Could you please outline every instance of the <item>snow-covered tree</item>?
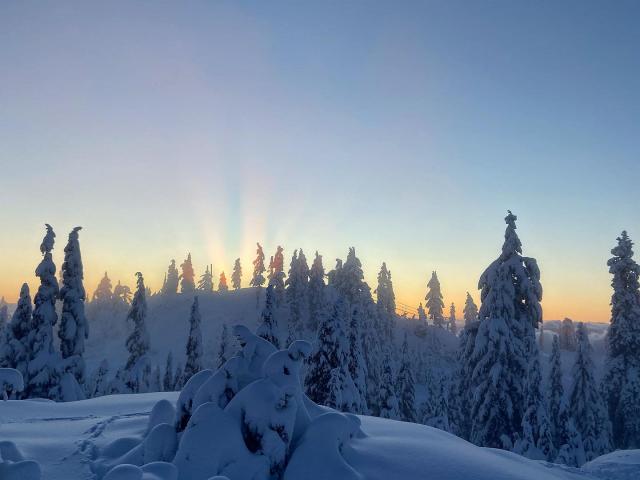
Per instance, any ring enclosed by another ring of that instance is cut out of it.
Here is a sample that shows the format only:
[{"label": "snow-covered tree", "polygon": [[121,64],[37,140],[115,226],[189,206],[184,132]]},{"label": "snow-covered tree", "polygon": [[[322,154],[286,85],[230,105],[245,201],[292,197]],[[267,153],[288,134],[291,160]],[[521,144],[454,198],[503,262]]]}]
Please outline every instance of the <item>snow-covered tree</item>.
[{"label": "snow-covered tree", "polygon": [[547,398],[549,417],[553,441],[554,445],[559,449],[564,442],[565,435],[566,411],[566,407],[564,403],[564,389],[562,379],[562,369],[561,362],[560,345],[558,336],[554,336],[552,346],[552,351],[550,359],[550,364],[549,375],[547,385]]},{"label": "snow-covered tree", "polygon": [[352,413],[365,414],[369,413],[367,402],[368,391],[367,390],[367,367],[362,345],[363,335],[361,331],[361,321],[358,314],[351,314],[350,323],[348,332],[349,352],[348,368],[350,376],[353,381],[357,394],[353,396],[353,404],[347,409]]},{"label": "snow-covered tree", "polygon": [[128,306],[131,302],[132,296],[131,289],[126,285],[122,285],[120,281],[118,281],[117,285],[114,287],[113,296],[117,303],[123,306]]},{"label": "snow-covered tree", "polygon": [[401,362],[397,380],[397,388],[399,404],[400,419],[409,422],[416,422],[415,381],[410,360],[407,334],[405,331],[404,340],[402,346],[402,351]]},{"label": "snow-covered tree", "polygon": [[225,274],[226,273],[222,272],[221,273],[219,277],[218,291],[223,292],[225,292],[229,290]]},{"label": "snow-covered tree", "polygon": [[561,447],[555,462],[565,464],[572,467],[580,467],[587,461],[584,446],[580,432],[577,429],[573,420],[574,419],[568,418],[566,426],[566,442]]},{"label": "snow-covered tree", "polygon": [[612,283],[613,293],[611,301],[611,319],[607,339],[607,350],[606,371],[603,383],[603,389],[613,427],[613,436],[614,446],[618,448],[638,448],[640,444],[640,432],[637,419],[630,419],[626,413],[640,411],[640,396],[633,396],[632,392],[638,390],[638,377],[637,373],[640,369],[640,267],[633,258],[633,243],[625,230],[617,239],[617,244],[611,251],[613,257],[608,261],[609,271],[613,276]]},{"label": "snow-covered tree", "polygon": [[308,305],[309,301],[307,296],[309,284],[309,269],[305,255],[301,249],[299,252],[295,249],[290,265],[288,277],[285,283],[287,287],[286,292],[286,296],[289,309],[288,328],[288,344],[297,339],[304,338],[304,326],[308,313]]},{"label": "snow-covered tree", "polygon": [[58,399],[55,392],[59,384],[61,360],[59,354],[55,351],[53,341],[53,327],[57,322],[57,314],[55,308],[55,303],[59,293],[58,281],[55,274],[56,269],[51,252],[54,246],[55,234],[51,226],[46,224],[47,232],[40,247],[43,258],[37,268],[35,273],[40,279],[40,285],[34,299],[35,307],[33,313],[31,329],[29,335],[29,355],[28,374],[25,387],[25,397],[30,398],[37,397]]},{"label": "snow-covered tree", "polygon": [[201,276],[197,286],[197,290],[205,292],[213,292],[214,288],[213,279],[212,269],[209,268],[208,264],[205,269],[205,273]]},{"label": "snow-covered tree", "polygon": [[231,280],[233,290],[239,290],[241,287],[242,268],[241,265],[240,258],[236,258],[234,265]]},{"label": "snow-covered tree", "polygon": [[581,436],[587,461],[605,453],[611,449],[611,429],[605,405],[597,386],[594,375],[594,366],[591,354],[591,348],[586,327],[583,323],[578,323],[578,327],[576,332],[577,342],[576,360],[572,370],[572,377],[573,381],[569,392],[568,412]]},{"label": "snow-covered tree", "polygon": [[87,398],[95,398],[106,394],[107,390],[109,369],[109,365],[107,360],[103,359],[97,369],[91,376],[85,387],[85,393]]},{"label": "snow-covered tree", "polygon": [[285,285],[284,280],[285,276],[284,269],[284,257],[283,253],[284,249],[280,246],[278,246],[275,254],[271,259],[269,267],[269,284],[274,286],[275,302],[276,306],[280,307],[284,300],[285,296]]},{"label": "snow-covered tree", "polygon": [[343,261],[339,257],[336,261],[336,265],[333,270],[329,271],[327,275],[328,283],[331,286],[337,289],[339,288],[342,269],[343,265]]},{"label": "snow-covered tree", "polygon": [[189,335],[186,347],[186,362],[183,374],[185,382],[203,368],[202,364],[203,354],[201,323],[201,316],[199,306],[198,297],[196,296],[193,301],[189,320],[190,328]]},{"label": "snow-covered tree", "polygon": [[185,384],[183,374],[183,368],[181,363],[178,363],[175,372],[175,374],[173,382],[173,390],[176,391],[181,390]]},{"label": "snow-covered tree", "polygon": [[8,305],[3,296],[0,300],[0,338],[1,338],[5,328],[8,323],[9,319],[8,309]]},{"label": "snow-covered tree", "polygon": [[84,305],[86,297],[83,281],[83,267],[80,250],[78,234],[81,227],[75,227],[69,235],[68,243],[64,249],[65,257],[62,267],[63,283],[59,293],[59,297],[63,304],[60,325],[58,332],[61,353],[67,364],[65,370],[73,374],[79,384],[83,384],[85,379],[84,342],[89,336],[89,327],[85,313]]},{"label": "snow-covered tree", "polygon": [[279,348],[279,342],[278,333],[279,329],[276,308],[277,310],[275,295],[275,286],[270,282],[266,290],[266,294],[265,305],[261,317],[262,322],[257,331],[257,335],[272,343],[277,348]]},{"label": "snow-covered tree", "polygon": [[164,294],[176,294],[178,290],[179,280],[179,272],[176,267],[176,263],[174,259],[172,259],[168,267],[168,271],[166,276],[166,280],[162,292]]},{"label": "snow-covered tree", "polygon": [[18,370],[22,375],[24,379],[28,379],[28,363],[30,356],[30,347],[29,338],[32,322],[32,310],[31,299],[28,285],[24,283],[21,288],[19,297],[15,311],[13,313],[11,321],[6,325],[3,337],[5,338],[0,340],[0,368],[12,368]]},{"label": "snow-covered tree", "polygon": [[454,303],[452,302],[450,306],[449,316],[448,323],[448,327],[449,331],[455,335],[457,334],[456,315],[456,311]]},{"label": "snow-covered tree", "polygon": [[92,297],[92,302],[103,305],[109,305],[113,301],[113,297],[112,284],[111,282],[106,271],[104,275],[100,281]]},{"label": "snow-covered tree", "polygon": [[391,273],[387,268],[386,263],[383,263],[377,277],[378,283],[377,287],[374,292],[377,297],[377,305],[379,318],[384,330],[384,336],[389,342],[393,342],[393,335],[395,327],[395,312],[396,308],[395,297],[391,277]]},{"label": "snow-covered tree", "polygon": [[428,318],[424,309],[424,308],[421,302],[417,308],[418,318],[417,324],[415,330],[416,335],[420,337],[424,337],[427,335],[428,327]]},{"label": "snow-covered tree", "polygon": [[427,285],[428,291],[425,297],[428,315],[434,326],[445,328],[445,321],[443,313],[444,306],[443,297],[441,291],[441,287],[436,272],[433,270],[431,278]]},{"label": "snow-covered tree", "polygon": [[182,293],[190,293],[195,291],[195,275],[193,267],[191,258],[191,254],[189,252],[188,256],[182,264],[180,265],[182,272],[180,276],[180,289]]},{"label": "snow-covered tree", "polygon": [[465,321],[465,327],[477,321],[478,317],[478,310],[477,306],[474,301],[469,292],[467,294],[463,311],[463,317]]},{"label": "snow-covered tree", "polygon": [[318,327],[322,320],[327,314],[326,286],[324,281],[325,273],[322,261],[322,256],[316,251],[313,263],[309,271],[308,294],[308,316],[307,331],[313,336],[317,331]]},{"label": "snow-covered tree", "polygon": [[174,382],[175,382],[173,366],[173,355],[171,351],[167,355],[163,380],[163,391],[174,391]]},{"label": "snow-covered tree", "polygon": [[263,286],[266,280],[264,274],[266,270],[264,262],[265,258],[262,246],[258,242],[257,244],[256,257],[253,263],[254,268],[252,278],[250,282],[250,286],[257,287]]},{"label": "snow-covered tree", "polygon": [[449,387],[449,383],[446,377],[441,377],[436,380],[433,390],[432,388],[431,404],[426,408],[425,415],[423,419],[423,424],[449,432],[451,431],[451,427],[449,415],[450,410],[448,400],[451,397],[450,392],[447,391]]},{"label": "snow-covered tree", "polygon": [[143,379],[144,372],[144,368],[148,366],[147,353],[149,349],[149,335],[146,326],[147,305],[146,300],[146,292],[142,273],[136,272],[137,286],[127,317],[133,324],[133,330],[126,341],[126,346],[129,353],[129,356],[125,366],[125,376],[124,381],[128,390],[134,393],[145,391],[145,387]]},{"label": "snow-covered tree", "polygon": [[217,354],[216,363],[216,368],[220,369],[228,359],[232,356],[230,340],[227,324],[223,323],[220,335],[220,339],[219,346]]},{"label": "snow-covered tree", "polygon": [[395,385],[392,368],[392,360],[387,350],[382,368],[382,375],[379,384],[379,407],[380,409],[379,416],[383,418],[394,419],[400,419],[400,407],[398,399],[395,392]]},{"label": "snow-covered tree", "polygon": [[537,347],[535,343],[535,330],[543,317],[541,308],[542,288],[539,281],[540,274],[535,259],[523,257],[521,243],[516,233],[516,216],[509,211],[505,219],[507,226],[501,255],[484,271],[479,280],[482,302],[479,314],[479,324],[471,360],[474,366],[472,381],[473,397],[471,413],[472,422],[470,439],[474,444],[498,448],[512,448],[515,433],[520,429],[523,413],[526,375],[530,356]]},{"label": "snow-covered tree", "polygon": [[576,334],[575,327],[573,321],[569,318],[565,318],[561,323],[559,331],[559,336],[560,348],[563,350],[572,351],[576,351]]}]

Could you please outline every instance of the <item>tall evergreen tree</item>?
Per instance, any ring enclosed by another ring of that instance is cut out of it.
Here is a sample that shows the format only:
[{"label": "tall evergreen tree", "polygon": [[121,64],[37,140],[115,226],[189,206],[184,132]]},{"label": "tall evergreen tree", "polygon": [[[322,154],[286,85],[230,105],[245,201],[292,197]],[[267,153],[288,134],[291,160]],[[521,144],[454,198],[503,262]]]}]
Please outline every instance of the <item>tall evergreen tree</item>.
[{"label": "tall evergreen tree", "polygon": [[173,356],[171,350],[167,356],[165,367],[165,371],[163,379],[163,391],[173,391],[175,382],[173,366]]},{"label": "tall evergreen tree", "polygon": [[450,306],[450,310],[448,322],[448,327],[449,331],[455,335],[457,334],[456,315],[456,311],[454,303],[452,302]]},{"label": "tall evergreen tree", "polygon": [[57,399],[55,391],[59,384],[60,374],[59,366],[60,358],[53,345],[53,327],[57,322],[57,314],[55,308],[55,303],[59,293],[58,281],[55,274],[56,269],[51,252],[54,246],[55,234],[51,226],[46,224],[47,232],[40,247],[43,258],[37,268],[35,273],[40,279],[40,285],[34,299],[35,307],[33,313],[31,330],[29,334],[29,355],[28,374],[25,384],[25,398],[40,397]]},{"label": "tall evergreen tree", "polygon": [[227,324],[223,323],[220,336],[220,341],[217,355],[216,366],[217,369],[221,368],[228,359],[231,358],[231,348],[230,341]]},{"label": "tall evergreen tree", "polygon": [[117,284],[114,288],[113,295],[115,301],[120,305],[130,305],[132,297],[131,290],[128,286],[122,285],[119,280]]},{"label": "tall evergreen tree", "polygon": [[625,230],[617,240],[617,244],[611,251],[613,257],[608,260],[609,271],[613,276],[612,282],[613,294],[611,300],[611,318],[607,341],[607,356],[605,377],[603,383],[603,389],[613,427],[613,440],[616,448],[638,448],[640,444],[640,433],[637,422],[630,422],[627,413],[640,411],[640,396],[634,396],[630,393],[638,389],[640,365],[640,267],[633,258],[633,243]]},{"label": "tall evergreen tree", "polygon": [[253,261],[254,269],[252,278],[250,282],[250,286],[257,287],[263,286],[266,280],[264,274],[266,270],[264,262],[265,258],[262,246],[257,242],[256,259]]},{"label": "tall evergreen tree", "polygon": [[434,326],[440,327],[444,328],[445,324],[444,314],[443,316],[444,303],[439,280],[435,271],[433,271],[432,276],[427,285],[428,291],[425,298],[428,315]]},{"label": "tall evergreen tree", "polygon": [[401,362],[397,380],[397,390],[398,394],[400,419],[409,422],[416,422],[415,387],[415,380],[412,369],[409,354],[408,339],[405,331],[404,340],[402,346],[402,351]]},{"label": "tall evergreen tree", "polygon": [[83,281],[83,267],[80,250],[78,234],[81,227],[75,227],[69,235],[68,243],[64,250],[65,258],[62,268],[63,284],[58,296],[63,302],[60,326],[58,333],[60,340],[60,349],[63,357],[67,364],[66,370],[73,374],[79,384],[83,384],[85,379],[84,342],[89,336],[89,327],[85,313],[84,304],[86,297]]},{"label": "tall evergreen tree", "polygon": [[180,276],[177,268],[176,267],[176,263],[174,259],[172,259],[168,267],[168,271],[166,277],[166,279],[162,293],[165,294],[176,294],[178,290]]},{"label": "tall evergreen tree", "polygon": [[309,305],[308,306],[308,317],[307,330],[311,335],[315,335],[322,320],[327,314],[326,286],[324,278],[325,273],[322,261],[322,256],[316,251],[314,260],[311,268],[309,271],[308,294]]},{"label": "tall evergreen tree", "polygon": [[400,419],[400,406],[395,391],[395,383],[393,378],[392,361],[388,349],[385,355],[382,370],[382,375],[380,379],[379,386],[380,393],[379,396],[379,416],[383,418],[394,419]]},{"label": "tall evergreen tree", "polygon": [[100,281],[92,297],[92,301],[102,305],[110,305],[113,300],[112,284],[106,271],[104,275]]},{"label": "tall evergreen tree", "polygon": [[367,368],[362,346],[363,334],[361,331],[360,319],[358,315],[351,314],[350,323],[348,332],[349,350],[348,370],[356,390],[353,397],[353,404],[349,411],[353,413],[364,414],[369,414],[367,402],[368,391],[367,390]]},{"label": "tall evergreen tree", "polygon": [[218,291],[225,292],[229,290],[227,282],[225,273],[223,272],[222,271],[219,277]]},{"label": "tall evergreen tree", "polygon": [[133,330],[126,341],[126,346],[129,353],[129,356],[125,366],[125,383],[130,392],[136,393],[145,390],[143,375],[144,375],[144,368],[148,366],[147,355],[149,348],[149,335],[146,326],[147,305],[146,300],[146,291],[142,273],[137,272],[137,287],[127,317],[133,324]]},{"label": "tall evergreen tree", "polygon": [[559,336],[560,348],[563,350],[572,351],[576,351],[576,334],[575,327],[572,320],[569,318],[564,318],[560,326],[559,332]]},{"label": "tall evergreen tree", "polygon": [[214,288],[213,279],[212,269],[209,268],[209,265],[207,265],[204,273],[200,278],[198,283],[197,290],[205,292],[213,292]]},{"label": "tall evergreen tree", "polygon": [[186,362],[183,374],[185,382],[202,369],[203,349],[202,343],[201,318],[199,307],[198,297],[196,296],[193,301],[189,320],[190,328],[189,335],[186,347]]},{"label": "tall evergreen tree", "polygon": [[597,387],[594,375],[594,366],[591,354],[591,348],[586,327],[583,323],[579,323],[577,330],[577,344],[576,359],[572,371],[573,382],[569,394],[569,407],[568,412],[575,424],[577,430],[581,435],[587,461],[591,460],[596,457],[609,451],[611,447],[611,434],[610,425],[603,399]]},{"label": "tall evergreen tree", "polygon": [[276,311],[275,288],[273,284],[270,282],[266,290],[266,294],[265,305],[261,317],[262,322],[257,331],[257,335],[272,343],[277,348],[281,347],[278,336],[279,325],[278,324]]},{"label": "tall evergreen tree", "polygon": [[391,273],[387,268],[386,263],[383,263],[377,277],[378,285],[375,291],[377,298],[378,315],[384,331],[384,335],[389,342],[393,342],[395,325],[396,305],[394,292],[391,277]]},{"label": "tall evergreen tree", "polygon": [[28,285],[25,282],[21,287],[19,299],[11,320],[6,327],[4,333],[4,341],[0,343],[0,368],[13,368],[19,371],[22,375],[24,379],[28,379],[28,364],[30,353],[29,335],[32,324],[32,310],[31,299]]},{"label": "tall evergreen tree", "polygon": [[285,297],[285,285],[284,278],[285,280],[284,265],[284,257],[283,253],[284,249],[278,245],[275,255],[271,258],[269,278],[269,284],[274,286],[275,304],[279,308],[282,304]]},{"label": "tall evergreen tree", "polygon": [[478,309],[471,295],[467,291],[467,294],[465,302],[465,306],[463,312],[463,317],[465,321],[465,327],[477,321],[478,317]]},{"label": "tall evergreen tree", "polygon": [[237,258],[235,261],[232,274],[231,282],[233,290],[239,290],[241,287],[242,268],[241,267],[240,258]]},{"label": "tall evergreen tree", "polygon": [[418,317],[418,322],[416,326],[415,331],[416,335],[420,337],[424,337],[427,335],[428,327],[428,319],[425,311],[423,307],[422,303],[420,303],[417,309]]},{"label": "tall evergreen tree", "polygon": [[180,276],[180,288],[182,293],[191,293],[195,291],[195,275],[193,267],[190,252],[185,260],[181,265],[182,273]]},{"label": "tall evergreen tree", "polygon": [[566,407],[564,403],[564,389],[562,379],[562,369],[561,362],[560,345],[558,336],[554,336],[552,346],[552,351],[550,359],[550,367],[547,385],[547,399],[551,431],[554,445],[559,448],[563,445],[566,434],[565,430],[566,418]]},{"label": "tall evergreen tree", "polygon": [[9,319],[8,309],[8,305],[4,298],[3,296],[0,300],[0,339],[4,331],[4,329],[8,323]]},{"label": "tall evergreen tree", "polygon": [[505,219],[507,226],[501,255],[481,275],[479,283],[482,303],[479,314],[479,324],[471,361],[474,365],[472,381],[473,391],[471,441],[479,445],[500,448],[511,448],[515,432],[519,430],[523,413],[525,380],[530,356],[536,347],[535,340],[535,329],[541,321],[541,306],[542,288],[539,281],[539,271],[535,259],[523,257],[521,243],[516,233],[516,216],[509,211]]},{"label": "tall evergreen tree", "polygon": [[304,328],[308,313],[308,308],[309,268],[304,254],[301,248],[299,252],[295,249],[290,265],[288,277],[285,283],[287,287],[286,292],[287,301],[289,309],[288,328],[288,338],[287,345],[293,340],[304,338]]},{"label": "tall evergreen tree", "polygon": [[185,383],[184,381],[182,364],[179,362],[176,367],[174,379],[173,384],[173,389],[174,391],[178,391],[182,389]]}]

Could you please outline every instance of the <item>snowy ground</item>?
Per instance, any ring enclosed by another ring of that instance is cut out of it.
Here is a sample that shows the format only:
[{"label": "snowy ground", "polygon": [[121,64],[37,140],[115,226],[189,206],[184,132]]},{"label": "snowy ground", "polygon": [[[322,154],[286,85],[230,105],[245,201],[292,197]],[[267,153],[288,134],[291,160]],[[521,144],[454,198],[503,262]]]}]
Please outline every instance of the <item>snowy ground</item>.
[{"label": "snowy ground", "polygon": [[[345,460],[362,479],[373,480],[403,479],[478,480],[590,479],[625,480],[640,477],[640,451],[615,452],[599,458],[579,469],[571,469],[542,462],[533,462],[508,452],[477,447],[447,433],[425,426],[361,416],[365,437],[355,439],[343,449],[342,454]],[[43,480],[81,480],[94,478],[89,463],[98,450],[117,438],[140,435],[146,429],[148,414],[159,399],[177,400],[177,393],[147,394],[109,396],[79,402],[61,403],[26,401],[0,402],[0,442],[9,440],[15,443],[27,459],[35,459],[41,463]],[[312,470],[304,480],[339,478],[326,476],[329,465],[317,458]]]}]

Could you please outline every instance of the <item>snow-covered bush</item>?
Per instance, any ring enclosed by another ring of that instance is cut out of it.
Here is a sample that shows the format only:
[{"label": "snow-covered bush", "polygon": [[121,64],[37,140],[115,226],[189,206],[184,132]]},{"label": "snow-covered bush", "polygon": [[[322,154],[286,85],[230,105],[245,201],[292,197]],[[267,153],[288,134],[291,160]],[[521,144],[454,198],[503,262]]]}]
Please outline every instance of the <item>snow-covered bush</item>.
[{"label": "snow-covered bush", "polygon": [[22,374],[17,370],[9,368],[0,368],[0,395],[6,402],[10,395],[24,391],[24,383]]},{"label": "snow-covered bush", "polygon": [[[293,341],[287,349],[278,350],[270,343],[255,335],[242,325],[233,328],[241,348],[237,355],[226,361],[217,371],[202,370],[191,377],[181,392],[175,409],[167,400],[158,402],[151,413],[147,430],[138,438],[117,439],[102,450],[91,467],[98,477],[105,480],[135,479],[208,480],[222,475],[235,480],[269,480],[279,478],[304,478],[288,474],[288,464],[296,472],[303,472],[310,467],[309,460],[320,451],[325,453],[315,461],[332,461],[329,470],[336,472],[354,472],[342,457],[342,447],[361,431],[357,417],[336,412],[317,405],[307,398],[302,389],[300,370],[311,352],[311,345],[305,341]],[[352,475],[343,478],[357,478]]]}]

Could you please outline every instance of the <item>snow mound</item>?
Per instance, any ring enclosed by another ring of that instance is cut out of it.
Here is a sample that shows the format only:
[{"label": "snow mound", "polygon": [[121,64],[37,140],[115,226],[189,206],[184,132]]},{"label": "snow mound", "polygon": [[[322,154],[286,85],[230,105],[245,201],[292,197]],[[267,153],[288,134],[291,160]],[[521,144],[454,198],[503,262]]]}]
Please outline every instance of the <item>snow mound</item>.
[{"label": "snow mound", "polygon": [[582,470],[598,478],[605,480],[634,480],[640,478],[640,450],[620,450],[599,457],[585,464],[582,468]]},{"label": "snow mound", "polygon": [[159,462],[153,462],[142,467],[126,464],[120,465],[112,469],[104,478],[104,480],[177,480],[177,469],[171,463]]},{"label": "snow mound", "polygon": [[[0,441],[0,478],[3,480],[40,480],[41,476],[41,470],[39,464],[33,461],[24,460],[23,456],[14,443],[10,441]],[[11,370],[9,369],[1,369],[4,370]]]}]

